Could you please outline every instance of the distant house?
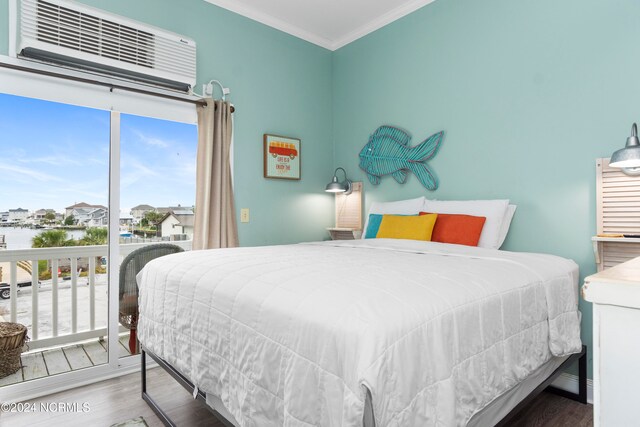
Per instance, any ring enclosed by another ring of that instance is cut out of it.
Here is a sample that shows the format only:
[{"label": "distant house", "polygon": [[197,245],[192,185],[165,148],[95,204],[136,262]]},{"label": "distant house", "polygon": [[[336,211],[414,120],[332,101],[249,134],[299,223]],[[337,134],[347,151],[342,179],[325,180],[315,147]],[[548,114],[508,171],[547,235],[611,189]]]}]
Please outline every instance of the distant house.
[{"label": "distant house", "polygon": [[186,215],[189,214],[193,214],[193,207],[184,207],[180,205],[177,206],[171,207],[159,207],[155,209],[155,211],[161,214],[166,215],[167,213],[182,214]]},{"label": "distant house", "polygon": [[121,211],[119,222],[120,225],[131,225],[133,222],[134,224],[134,218],[132,215],[124,213]]},{"label": "distant house", "polygon": [[144,217],[147,212],[155,211],[155,208],[152,206],[144,204],[141,204],[136,206],[131,209],[130,214],[133,219],[134,223],[139,223],[142,218]]},{"label": "distant house", "polygon": [[18,208],[16,209],[9,209],[8,214],[7,222],[22,222],[26,220],[30,212],[26,209]]},{"label": "distant house", "polygon": [[104,227],[108,225],[108,209],[101,207],[96,208],[90,207],[79,207],[81,208],[76,208],[71,211],[70,215],[73,215],[76,224],[87,227]]},{"label": "distant house", "polygon": [[39,209],[34,212],[33,215],[34,220],[42,220],[44,219],[47,212],[47,210],[45,209]]},{"label": "distant house", "polygon": [[178,215],[193,215],[194,213],[194,212],[192,208],[183,208],[181,209],[177,209],[172,212],[173,214]]},{"label": "distant house", "polygon": [[72,215],[76,225],[79,225],[87,227],[106,227],[108,224],[108,208],[102,205],[92,205],[82,202],[65,208],[65,217]]},{"label": "distant house", "polygon": [[42,222],[45,218],[48,212],[54,214],[56,220],[62,218],[62,215],[57,213],[54,209],[39,209],[33,213],[33,217],[34,221],[38,222]]},{"label": "distant house", "polygon": [[0,212],[0,223],[8,222],[9,212],[7,211],[5,212]]},{"label": "distant house", "polygon": [[193,212],[186,214],[182,214],[166,213],[160,223],[161,236],[163,237],[186,234],[188,239],[192,239],[194,227],[194,214]]},{"label": "distant house", "polygon": [[108,212],[108,208],[102,205],[91,205],[84,202],[81,202],[65,208],[65,217],[72,215],[74,210],[79,209],[91,208],[96,209],[103,209]]}]

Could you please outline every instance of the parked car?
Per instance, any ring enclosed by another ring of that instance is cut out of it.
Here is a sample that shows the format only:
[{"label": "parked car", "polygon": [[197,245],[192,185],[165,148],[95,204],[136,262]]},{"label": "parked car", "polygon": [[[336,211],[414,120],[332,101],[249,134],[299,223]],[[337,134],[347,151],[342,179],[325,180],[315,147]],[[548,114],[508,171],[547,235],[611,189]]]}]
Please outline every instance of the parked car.
[{"label": "parked car", "polygon": [[[9,299],[10,297],[10,285],[7,283],[2,282],[4,283],[0,283],[0,299]],[[25,282],[21,282],[17,283],[18,288],[24,287],[28,287],[32,286],[32,282],[30,281],[23,281]]]}]

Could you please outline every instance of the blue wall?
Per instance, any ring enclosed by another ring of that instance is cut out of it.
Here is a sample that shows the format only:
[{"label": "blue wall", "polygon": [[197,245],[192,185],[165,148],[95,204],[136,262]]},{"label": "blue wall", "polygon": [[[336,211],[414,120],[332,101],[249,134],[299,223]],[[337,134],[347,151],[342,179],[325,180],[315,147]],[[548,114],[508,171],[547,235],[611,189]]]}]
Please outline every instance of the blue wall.
[{"label": "blue wall", "polygon": [[[345,47],[334,53],[333,73],[335,165],[345,166],[353,178],[366,181],[364,173],[358,169],[358,154],[370,135],[380,124],[393,124],[411,131],[414,144],[440,129],[447,133],[440,151],[430,163],[441,183],[436,192],[426,192],[412,175],[402,187],[389,176],[376,188],[365,181],[366,207],[373,201],[423,196],[441,199],[509,198],[518,206],[504,250],[552,253],[576,260],[584,277],[596,271],[590,238],[595,232],[595,158],[608,156],[624,144],[633,120],[640,120],[638,101],[640,94],[640,26],[635,22],[640,14],[640,1],[468,0],[440,0]],[[584,342],[591,346],[591,305],[582,302]]]},{"label": "blue wall", "polygon": [[[198,0],[174,1],[87,0],[86,3],[192,37],[198,42],[198,81],[217,78],[231,88],[236,106],[236,206],[252,208],[252,223],[239,225],[242,245],[273,244],[324,238],[324,228],[332,224],[332,199],[321,192],[334,166],[345,166],[352,179],[365,181],[365,209],[374,201],[424,196],[442,199],[508,198],[519,206],[504,248],[508,250],[546,252],[572,258],[579,264],[583,277],[595,271],[590,239],[595,232],[595,158],[604,157],[623,145],[632,122],[639,119],[636,104],[640,96],[640,57],[638,53],[640,1],[568,0],[560,2],[548,0],[440,0],[333,53]],[[412,132],[415,144],[439,129],[447,132],[442,147],[431,164],[441,183],[434,193],[424,190],[412,175],[402,187],[388,177],[377,187],[370,185],[358,167],[357,155],[371,132],[381,124],[394,124]],[[297,183],[262,179],[262,135],[265,131],[302,138],[303,180]],[[591,308],[582,302],[584,341],[591,345]],[[0,7],[0,53],[6,53],[6,7]]]},{"label": "blue wall", "polygon": [[[331,52],[200,0],[138,0],[89,0],[81,2],[190,37],[197,42],[198,84],[217,78],[232,90],[230,98],[237,108],[235,115],[235,189],[238,220],[240,208],[251,208],[251,223],[238,223],[241,244],[247,246],[321,240],[327,235],[325,228],[333,225],[333,198],[323,192],[324,186],[330,179],[332,171],[331,94]],[[300,181],[263,179],[263,133],[271,133],[299,138],[302,142],[302,177]],[[7,54],[7,0],[0,0],[0,54]]]}]

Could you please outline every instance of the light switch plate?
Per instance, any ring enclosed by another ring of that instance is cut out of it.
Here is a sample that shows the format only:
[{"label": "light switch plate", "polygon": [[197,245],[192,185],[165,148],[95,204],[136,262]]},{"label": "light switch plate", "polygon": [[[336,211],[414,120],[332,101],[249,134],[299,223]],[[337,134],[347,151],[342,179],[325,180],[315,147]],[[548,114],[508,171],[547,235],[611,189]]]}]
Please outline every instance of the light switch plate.
[{"label": "light switch plate", "polygon": [[249,208],[242,208],[241,211],[240,215],[240,219],[242,223],[248,223],[250,219],[250,213]]}]

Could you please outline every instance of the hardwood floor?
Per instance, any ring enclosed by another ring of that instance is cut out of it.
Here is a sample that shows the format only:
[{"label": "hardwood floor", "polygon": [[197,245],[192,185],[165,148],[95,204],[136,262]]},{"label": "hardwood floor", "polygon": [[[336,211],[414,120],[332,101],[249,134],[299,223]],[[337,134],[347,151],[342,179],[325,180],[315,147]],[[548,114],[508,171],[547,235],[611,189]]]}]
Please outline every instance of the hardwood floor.
[{"label": "hardwood floor", "polygon": [[[119,378],[113,379],[44,397],[29,402],[39,404],[76,403],[79,408],[86,402],[88,411],[72,412],[0,413],[0,427],[18,427],[22,426],[37,427],[77,426],[108,427],[115,423],[124,421],[142,415],[150,427],[163,426],[160,421],[140,397],[140,374],[131,374]],[[223,427],[202,403],[196,401],[162,369],[156,368],[148,371],[148,390],[150,394],[179,426],[196,427],[204,426]],[[593,425],[593,405],[584,405],[552,394],[542,393],[514,419],[511,425],[518,427],[584,427]]]},{"label": "hardwood floor", "polygon": [[561,426],[572,427],[593,426],[593,405],[587,405],[548,393],[542,393],[527,407],[521,411],[513,421],[511,425],[515,427],[548,427]]},{"label": "hardwood floor", "polygon": [[[88,411],[71,412],[0,413],[0,426],[5,427],[60,427],[108,427],[115,423],[121,422],[142,415],[150,427],[163,426],[160,421],[149,407],[140,397],[140,374],[136,373],[28,401],[35,403],[56,404],[60,402],[71,404],[75,403],[81,408],[84,403],[88,403]],[[202,403],[193,400],[190,394],[185,390],[160,368],[148,370],[147,379],[147,386],[150,394],[179,426],[200,426],[223,427]]]}]

